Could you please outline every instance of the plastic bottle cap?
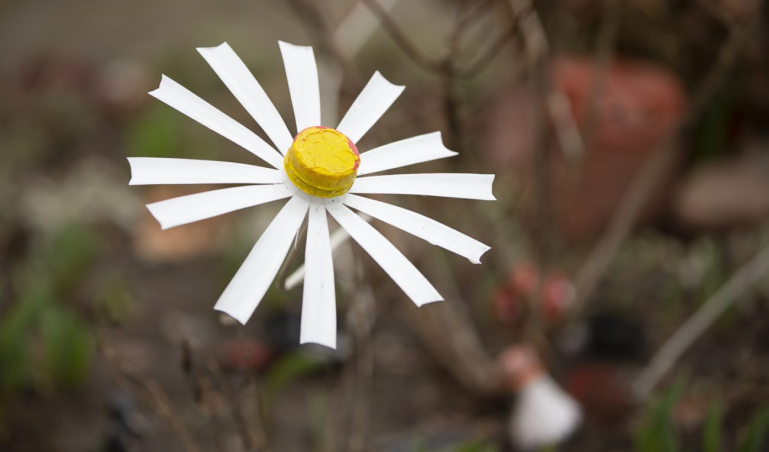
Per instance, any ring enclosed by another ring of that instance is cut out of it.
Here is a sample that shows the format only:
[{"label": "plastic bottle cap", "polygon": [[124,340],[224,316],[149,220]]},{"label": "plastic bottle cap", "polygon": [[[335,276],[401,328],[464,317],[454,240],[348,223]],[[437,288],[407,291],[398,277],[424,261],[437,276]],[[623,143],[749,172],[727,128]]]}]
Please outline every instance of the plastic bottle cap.
[{"label": "plastic bottle cap", "polygon": [[306,193],[315,196],[327,198],[339,196],[349,191],[355,179],[360,162],[359,154],[355,145],[343,134],[335,129],[317,126],[305,129],[298,134],[285,156],[284,165],[287,176],[296,186]]}]

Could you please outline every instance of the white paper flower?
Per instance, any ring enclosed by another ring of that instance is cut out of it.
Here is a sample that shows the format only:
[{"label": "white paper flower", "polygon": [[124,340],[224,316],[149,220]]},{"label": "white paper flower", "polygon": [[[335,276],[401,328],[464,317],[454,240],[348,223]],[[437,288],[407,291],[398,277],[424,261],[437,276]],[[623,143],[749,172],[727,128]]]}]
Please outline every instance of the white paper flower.
[{"label": "white paper flower", "polygon": [[457,155],[444,147],[439,132],[414,137],[376,148],[358,155],[354,145],[384,113],[405,88],[388,83],[378,72],[374,74],[336,129],[321,128],[318,74],[313,49],[280,42],[298,133],[295,139],[261,86],[228,44],[198,50],[230,90],[266,133],[275,147],[269,145],[254,133],[166,76],[162,77],[159,88],[150,94],[259,157],[273,168],[226,162],[161,158],[129,158],[132,174],[130,185],[176,184],[248,184],[179,197],[146,206],[164,229],[209,218],[237,210],[287,198],[287,202],[264,232],[216,304],[215,309],[226,313],[243,323],[248,320],[272,283],[309,211],[305,259],[305,275],[300,343],[314,342],[334,348],[336,341],[336,314],[333,266],[326,212],[330,214],[418,306],[443,299],[436,290],[405,256],[382,235],[349,208],[360,211],[477,263],[489,247],[459,232],[417,213],[358,195],[365,194],[409,194],[485,200],[494,200],[491,188],[494,176],[473,174],[414,174],[355,177]]}]

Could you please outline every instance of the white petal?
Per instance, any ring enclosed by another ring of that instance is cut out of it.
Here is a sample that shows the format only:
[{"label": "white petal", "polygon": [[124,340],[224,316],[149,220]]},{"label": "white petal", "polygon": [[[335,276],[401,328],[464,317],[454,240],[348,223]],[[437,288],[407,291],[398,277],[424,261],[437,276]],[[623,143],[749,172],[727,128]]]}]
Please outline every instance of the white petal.
[{"label": "white petal", "polygon": [[306,273],[302,305],[301,326],[301,335],[300,340],[302,344],[310,342],[317,343],[332,348],[336,347],[336,307],[333,262],[325,205],[312,205],[309,210],[309,215],[305,256]]},{"label": "white petal", "polygon": [[345,135],[356,144],[402,93],[405,87],[392,84],[388,81],[377,71],[353,103],[336,129]]},{"label": "white petal", "polygon": [[283,153],[287,152],[293,141],[293,137],[277,110],[261,86],[243,62],[226,42],[217,47],[197,49],[210,65],[233,94],[266,133],[277,148]]},{"label": "white petal", "polygon": [[282,164],[282,158],[273,148],[251,131],[168,77],[164,75],[161,80],[160,87],[149,94],[181,112],[251,152],[275,168],[280,168]]},{"label": "white petal", "polygon": [[319,84],[317,67],[312,47],[306,46],[299,46],[279,41],[279,45],[283,58],[293,107],[296,120],[297,133],[309,127],[321,125],[321,118]]},{"label": "white petal", "polygon": [[220,215],[241,209],[289,197],[292,193],[282,184],[274,185],[258,185],[228,188],[184,196],[150,204],[146,206],[161,225],[162,229],[166,229]]},{"label": "white petal", "polygon": [[405,194],[483,200],[496,200],[491,191],[494,175],[470,174],[432,174],[411,174],[374,176],[357,178],[349,193],[368,194]]},{"label": "white petal", "polygon": [[282,182],[280,171],[274,169],[237,163],[216,161],[185,159],[132,157],[128,159],[131,169],[132,177],[128,185],[193,184],[225,184],[234,183],[253,184],[273,184]]},{"label": "white petal", "polygon": [[371,150],[360,155],[361,162],[358,171],[359,176],[411,165],[457,155],[457,153],[447,149],[443,144],[440,131],[418,136],[391,143]]},{"label": "white petal", "polygon": [[220,297],[214,308],[226,313],[243,324],[247,322],[270,286],[286,256],[303,221],[309,206],[308,202],[299,197],[292,197],[282,209],[261,236],[234,277]]},{"label": "white petal", "polygon": [[491,248],[472,238],[436,221],[415,212],[382,202],[354,195],[350,195],[345,199],[344,204],[365,213],[436,245],[465,257],[474,263],[480,264],[480,257]]},{"label": "white petal", "polygon": [[338,205],[327,205],[327,210],[335,219],[350,235],[383,269],[418,307],[431,302],[444,300],[431,284],[407,258],[379,232],[346,207]]}]

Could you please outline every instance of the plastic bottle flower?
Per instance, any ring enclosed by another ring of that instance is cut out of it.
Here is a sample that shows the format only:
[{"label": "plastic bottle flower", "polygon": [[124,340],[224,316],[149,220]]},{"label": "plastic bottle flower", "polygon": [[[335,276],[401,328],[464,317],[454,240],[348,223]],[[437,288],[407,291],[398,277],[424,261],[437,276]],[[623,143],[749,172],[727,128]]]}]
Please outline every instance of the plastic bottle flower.
[{"label": "plastic bottle flower", "polygon": [[229,89],[255,120],[274,144],[274,148],[248,129],[164,75],[159,87],[150,94],[254,154],[273,168],[227,162],[162,158],[129,158],[132,174],[130,185],[176,184],[246,184],[241,186],[210,191],[149,204],[148,208],[164,229],[189,223],[281,199],[289,199],[262,235],[214,307],[243,323],[249,319],[274,279],[304,221],[308,217],[300,343],[314,342],[334,348],[336,341],[336,314],[334,276],[327,213],[367,252],[418,306],[443,299],[438,292],[407,258],[379,232],[350,209],[355,209],[478,263],[481,256],[489,247],[455,230],[417,213],[359,195],[366,194],[404,194],[487,200],[494,200],[491,189],[494,176],[474,174],[418,174],[361,176],[457,155],[443,146],[439,131],[387,144],[360,154],[355,145],[400,95],[405,87],[393,85],[376,71],[335,130],[321,126],[318,74],[313,49],[280,42],[298,134],[294,137],[261,86],[228,44],[198,50]]},{"label": "plastic bottle flower", "polygon": [[582,421],[582,409],[571,396],[561,389],[558,385],[547,373],[534,349],[528,345],[517,345],[505,349],[499,358],[502,369],[509,381],[509,388],[518,395],[508,425],[508,429],[513,443],[521,450],[538,450],[542,448],[551,447],[563,441],[576,431]]}]

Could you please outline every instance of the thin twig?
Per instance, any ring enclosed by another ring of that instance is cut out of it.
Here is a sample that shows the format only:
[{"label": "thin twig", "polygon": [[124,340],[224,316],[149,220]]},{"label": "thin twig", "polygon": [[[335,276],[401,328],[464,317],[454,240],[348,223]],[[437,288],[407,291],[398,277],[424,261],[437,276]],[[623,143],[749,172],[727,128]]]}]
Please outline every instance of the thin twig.
[{"label": "thin twig", "polygon": [[[257,441],[257,445],[265,452],[269,452],[269,440],[267,432],[267,426],[266,409],[264,401],[264,395],[261,390],[261,386],[257,377],[256,371],[253,366],[247,366],[247,376],[249,385],[253,387],[254,395],[255,414],[256,420],[255,425],[253,425],[253,434]],[[238,332],[240,340],[245,341],[246,336],[245,331],[245,327],[239,325]]]},{"label": "thin twig", "polygon": [[585,148],[589,153],[592,148],[598,117],[598,101],[601,97],[605,86],[610,62],[614,54],[616,40],[621,20],[623,0],[603,0],[603,16],[594,58],[595,68],[583,118],[583,137]]},{"label": "thin twig", "polygon": [[[460,16],[456,24],[455,28],[455,32],[458,38],[461,38],[461,36],[470,24],[478,18],[479,18],[489,5],[493,5],[495,2],[495,0],[484,0],[475,5],[475,6],[470,12]],[[462,11],[461,7],[459,10]]]},{"label": "thin twig", "polygon": [[[459,68],[456,63],[459,52],[450,48],[449,54],[446,58],[438,59],[431,59],[418,49],[409,39],[403,31],[381,5],[375,0],[359,0],[367,5],[380,21],[383,28],[403,52],[418,65],[429,72],[445,76],[449,74],[456,77],[469,78],[476,76],[493,62],[504,46],[514,35],[514,29],[509,29],[504,32],[482,52],[478,58],[466,68]],[[461,32],[465,26],[465,21],[459,20],[454,30],[453,35],[457,41]]]},{"label": "thin twig", "polygon": [[227,452],[230,450],[222,434],[221,409],[215,404],[211,403],[212,399],[211,395],[214,391],[212,382],[209,375],[198,365],[192,340],[184,339],[181,344],[182,352],[182,360],[181,365],[183,373],[191,379],[194,399],[196,403],[204,407],[211,421],[211,424],[215,449]]},{"label": "thin twig", "polygon": [[216,360],[209,356],[205,356],[204,359],[206,367],[209,371],[227,399],[228,403],[232,409],[233,416],[236,422],[245,446],[249,450],[267,450],[265,438],[256,431],[256,427],[261,426],[264,431],[263,422],[250,422],[239,397],[235,394]]},{"label": "thin twig", "polygon": [[443,301],[416,308],[409,301],[398,305],[399,311],[419,335],[424,345],[467,390],[482,396],[498,395],[505,392],[504,379],[496,363],[485,349],[478,332],[473,323],[467,308],[469,304],[463,299],[460,291],[456,284],[456,279],[450,268],[443,259],[428,256],[425,260],[442,283]]},{"label": "thin twig", "polygon": [[[455,75],[452,70],[455,57],[457,53],[461,27],[457,24],[448,39],[448,52],[441,65],[443,73],[442,79],[444,103],[444,109],[446,120],[446,135],[448,147],[464,155],[463,150],[463,135],[462,124],[459,114],[459,103],[457,100],[456,84]],[[457,23],[459,24],[465,0],[460,0],[457,9]]]},{"label": "thin twig", "polygon": [[321,3],[314,0],[286,0],[285,3],[304,25],[311,35],[319,50],[328,55],[337,63],[342,70],[344,77],[354,83],[362,86],[363,81],[355,69],[351,59],[352,55],[348,55],[344,50],[339,48],[334,38],[333,28],[329,26],[324,17]]},{"label": "thin twig", "polygon": [[571,112],[571,105],[569,97],[561,90],[551,86],[550,92],[547,98],[548,109],[553,120],[556,134],[561,150],[568,164],[573,164],[580,161],[584,155],[585,151],[585,144],[574,117]]},{"label": "thin twig", "polygon": [[675,156],[676,143],[680,134],[688,129],[699,117],[712,98],[718,91],[748,39],[756,27],[756,19],[747,24],[733,29],[721,51],[718,60],[707,74],[693,98],[689,111],[678,126],[677,131],[661,142],[646,160],[629,187],[603,235],[596,244],[575,278],[577,293],[576,307],[571,312],[576,313],[592,295],[598,283],[605,272],[623,241],[629,234],[661,175]]},{"label": "thin twig", "polygon": [[186,451],[191,452],[196,452],[200,450],[186,425],[178,413],[170,399],[156,380],[142,376],[134,366],[120,357],[116,350],[104,339],[103,335],[98,336],[98,345],[104,357],[119,371],[122,382],[130,386],[130,381],[141,387],[147,393],[140,395],[140,400],[163,417],[170,426],[179,439]]},{"label": "thin twig", "polygon": [[517,27],[514,24],[503,33],[486,48],[475,61],[471,63],[465,68],[453,67],[453,73],[458,77],[467,78],[471,78],[476,76],[485,70],[496,58],[508,42],[515,36]]},{"label": "thin twig", "polygon": [[[534,191],[536,214],[536,221],[538,232],[536,244],[537,250],[537,263],[541,271],[546,271],[551,263],[553,252],[552,210],[550,204],[549,181],[549,162],[550,138],[548,117],[552,114],[550,106],[551,92],[548,58],[550,46],[542,21],[530,0],[509,0],[513,18],[518,24],[530,67],[530,76],[531,90],[536,98],[535,109],[533,114],[535,140],[532,163],[532,170],[535,182]],[[524,336],[528,342],[536,346],[543,354],[546,350],[546,339],[544,335],[544,320],[541,307],[542,286],[540,281],[534,296],[529,298],[528,318],[525,327]]]},{"label": "thin twig", "polygon": [[539,16],[533,6],[531,0],[510,0],[509,4],[512,10],[513,16],[513,20],[517,22],[526,48],[526,54],[529,59],[530,67],[534,68],[538,65],[540,60],[544,60],[549,53],[549,46],[547,37],[543,26]]},{"label": "thin twig", "polygon": [[431,59],[420,51],[409,39],[393,19],[389,15],[385,9],[375,0],[362,0],[379,19],[384,29],[394,41],[408,57],[428,71],[441,72],[441,62]]},{"label": "thin twig", "polygon": [[644,400],[649,396],[659,382],[679,360],[683,354],[721,315],[728,308],[738,300],[752,286],[769,272],[769,246],[763,249],[750,261],[746,264],[687,320],[678,329],[659,349],[650,362],[633,383],[634,392],[639,400]]},{"label": "thin twig", "polygon": [[374,362],[372,332],[375,314],[375,309],[374,293],[370,286],[361,281],[354,304],[349,312],[351,329],[354,337],[355,355],[355,383],[350,391],[353,391],[350,412],[350,430],[347,449],[348,452],[361,452],[366,450],[366,443],[371,398],[370,394],[372,385]]}]

